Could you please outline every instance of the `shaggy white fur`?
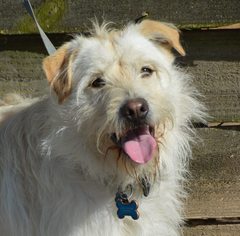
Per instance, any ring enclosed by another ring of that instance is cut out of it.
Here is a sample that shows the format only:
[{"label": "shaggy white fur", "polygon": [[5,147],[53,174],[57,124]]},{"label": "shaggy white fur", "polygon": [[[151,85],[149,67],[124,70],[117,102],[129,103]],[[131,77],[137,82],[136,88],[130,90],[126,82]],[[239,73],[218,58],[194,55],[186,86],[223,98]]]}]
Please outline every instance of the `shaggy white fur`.
[{"label": "shaggy white fur", "polygon": [[[0,107],[2,122],[0,128],[0,174],[1,182],[0,213],[0,234],[6,236],[73,236],[100,235],[105,236],[144,235],[176,236],[181,234],[182,213],[183,184],[188,165],[188,159],[191,154],[190,142],[194,133],[191,127],[191,120],[202,120],[203,108],[197,99],[197,93],[190,85],[190,78],[173,64],[174,58],[171,52],[172,47],[184,56],[177,31],[174,27],[155,21],[146,20],[139,24],[130,24],[121,31],[110,29],[106,25],[100,26],[96,25],[91,37],[78,36],[70,42],[64,45],[54,54],[44,59],[44,70],[53,91],[49,96],[34,102],[23,102],[20,109],[11,106],[7,116],[4,116],[5,106]],[[136,163],[125,154],[122,144],[127,132],[137,129],[139,125],[133,124],[120,114],[120,110],[126,102],[137,98],[144,98],[148,106],[148,112],[144,120],[144,127],[151,130],[147,131],[147,136],[152,135],[156,141],[158,147],[149,161],[143,164]],[[117,208],[114,200],[119,188],[125,191],[130,184],[132,188],[132,198],[138,202],[139,220],[133,220],[129,215],[120,220],[117,215]],[[146,178],[150,186],[149,196],[144,197],[141,178]],[[112,134],[116,139],[112,141]]]}]

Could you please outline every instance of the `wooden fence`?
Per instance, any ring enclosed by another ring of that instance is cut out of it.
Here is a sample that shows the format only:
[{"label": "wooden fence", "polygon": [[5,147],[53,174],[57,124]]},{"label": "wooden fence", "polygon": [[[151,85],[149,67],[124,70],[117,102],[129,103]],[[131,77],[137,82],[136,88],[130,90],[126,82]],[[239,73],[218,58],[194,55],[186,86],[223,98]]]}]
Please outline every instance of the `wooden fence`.
[{"label": "wooden fence", "polygon": [[[207,106],[210,114],[209,127],[198,128],[199,133],[204,141],[194,147],[194,158],[191,163],[191,169],[192,177],[188,184],[190,196],[187,202],[186,217],[188,225],[184,229],[184,236],[240,236],[240,230],[240,97],[240,0],[234,0],[158,0],[143,1],[139,0],[118,1],[112,0],[93,1],[83,0],[76,1],[70,0],[31,0],[40,23],[55,45],[59,46],[70,38],[70,34],[84,31],[94,16],[101,20],[103,15],[106,20],[114,21],[118,25],[122,25],[140,16],[143,11],[148,11],[152,19],[160,20],[174,23],[183,30],[183,43],[187,52],[187,56],[179,60],[179,63],[195,76],[194,82],[199,91],[204,95],[203,100]],[[46,52],[34,24],[27,14],[20,1],[10,0],[0,0],[0,97],[9,92],[15,91],[24,95],[38,96],[45,93],[47,85],[41,67],[41,60],[46,56]]]}]

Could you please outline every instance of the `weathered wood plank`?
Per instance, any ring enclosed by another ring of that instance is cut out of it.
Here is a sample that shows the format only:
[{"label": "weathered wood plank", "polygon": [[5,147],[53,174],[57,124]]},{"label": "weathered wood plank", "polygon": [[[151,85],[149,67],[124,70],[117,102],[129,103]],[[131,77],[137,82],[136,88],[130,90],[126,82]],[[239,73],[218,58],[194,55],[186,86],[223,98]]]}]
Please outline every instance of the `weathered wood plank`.
[{"label": "weathered wood plank", "polygon": [[[194,84],[204,96],[202,99],[206,105],[212,118],[208,121],[220,121],[236,122],[240,121],[240,76],[240,62],[208,61],[194,61],[194,66],[189,66],[188,71],[194,75]],[[17,91],[25,95],[37,96],[41,94],[40,90],[44,88],[45,83],[43,83],[44,77],[42,69],[41,62],[45,55],[36,53],[15,51],[4,51],[0,53],[0,96],[8,92]]]},{"label": "weathered wood plank", "polygon": [[202,144],[195,146],[193,153],[194,158],[191,162],[191,171],[192,177],[188,185],[190,194],[186,206],[187,206],[186,213],[187,218],[195,219],[204,218],[240,217],[240,147],[240,126],[236,126],[231,129],[215,129],[211,128],[199,129],[198,131],[203,140]]},{"label": "weathered wood plank", "polygon": [[212,121],[222,121],[226,120],[231,121],[240,121],[239,117],[240,111],[240,49],[240,30],[227,30],[223,31],[199,31],[183,32],[184,45],[187,52],[187,57],[183,58],[195,78],[194,82],[199,91],[206,97],[202,99],[209,109],[209,112],[213,117]]},{"label": "weathered wood plank", "polygon": [[33,80],[39,80],[43,79],[42,64],[41,65],[42,60],[46,55],[24,51],[25,52],[17,51],[1,51],[0,54],[0,70],[1,72],[0,77],[0,81],[16,81],[20,82],[24,81],[25,82]]},{"label": "weathered wood plank", "polygon": [[[143,11],[149,11],[151,18],[175,23],[183,28],[200,28],[215,27],[240,22],[240,17],[239,12],[240,4],[240,0],[214,0],[208,1],[202,0],[198,1],[192,0],[176,0],[170,3],[166,0],[151,0],[147,1],[131,0],[124,1],[108,0],[99,1],[95,0],[90,1],[86,0],[77,1],[69,0],[53,0],[49,1],[37,0],[31,0],[33,6],[37,14],[40,23],[46,32],[75,32],[83,30],[85,24],[89,24],[89,19],[96,16],[99,20],[103,17],[120,24],[125,24],[131,20],[133,20],[140,16]],[[36,28],[22,5],[22,1],[8,0],[0,0],[0,32],[4,34],[11,33],[36,32]]]},{"label": "weathered wood plank", "polygon": [[0,81],[19,81],[17,82],[25,81],[25,82],[33,80],[39,80],[43,78],[42,68],[41,66],[41,62],[45,55],[41,54],[27,52],[13,51],[4,51],[0,52],[0,69],[1,73],[0,77]]},{"label": "weathered wood plank", "polygon": [[[229,122],[240,122],[240,64],[240,30],[226,31],[216,31],[212,32],[206,31],[185,31],[183,36],[187,53],[187,57],[179,62],[186,70],[194,75],[194,84],[204,96],[202,99],[207,106],[210,114],[213,117],[208,121],[213,121],[220,122],[224,121]],[[5,81],[0,88],[0,96],[7,92],[11,92],[13,89],[27,95],[31,95],[35,96],[40,94],[35,88],[27,89],[26,81],[36,81],[31,86],[35,86],[39,92],[44,84],[44,83],[37,84],[37,80],[42,80],[44,77],[41,67],[41,62],[46,54],[39,35],[27,35],[23,36],[0,36],[0,81]],[[50,36],[56,46],[60,45],[65,41],[69,40],[70,36],[56,34]],[[8,88],[7,81],[12,81]]]},{"label": "weathered wood plank", "polygon": [[240,225],[238,224],[232,224],[227,225],[208,225],[204,226],[204,225],[193,227],[188,227],[184,228],[184,232],[183,235],[186,236],[239,236],[240,234]]},{"label": "weathered wood plank", "polygon": [[202,99],[203,103],[208,107],[209,113],[212,117],[208,121],[232,121],[239,122],[240,120],[240,62],[214,61],[201,61],[195,60],[194,62],[195,66],[189,68],[189,70],[194,76],[194,83],[200,92],[200,93],[204,95]]},{"label": "weathered wood plank", "polygon": [[48,89],[47,81],[43,80],[33,80],[31,81],[26,81],[28,82],[23,81],[17,82],[19,81],[7,81],[9,82],[4,81],[0,81],[0,98],[9,93],[15,93],[20,94],[27,97],[37,97],[45,95],[47,93]]}]

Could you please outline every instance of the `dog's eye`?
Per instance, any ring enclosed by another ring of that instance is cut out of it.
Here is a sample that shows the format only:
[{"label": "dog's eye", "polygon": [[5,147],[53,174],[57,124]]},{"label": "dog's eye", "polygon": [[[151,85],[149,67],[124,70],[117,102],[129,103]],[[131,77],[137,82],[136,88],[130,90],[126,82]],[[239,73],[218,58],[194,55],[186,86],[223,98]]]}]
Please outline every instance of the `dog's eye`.
[{"label": "dog's eye", "polygon": [[141,68],[141,71],[142,77],[147,77],[151,75],[152,75],[153,71],[154,73],[153,69],[152,69],[149,67],[145,66]]},{"label": "dog's eye", "polygon": [[96,88],[100,88],[106,85],[106,81],[99,77],[100,78],[95,79],[91,84],[91,87]]}]

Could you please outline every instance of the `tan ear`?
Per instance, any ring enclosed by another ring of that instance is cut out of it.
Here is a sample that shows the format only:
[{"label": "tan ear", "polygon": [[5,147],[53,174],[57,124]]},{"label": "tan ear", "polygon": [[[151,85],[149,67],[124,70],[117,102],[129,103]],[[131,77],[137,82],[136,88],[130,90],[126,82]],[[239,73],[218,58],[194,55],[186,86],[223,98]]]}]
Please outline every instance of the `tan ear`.
[{"label": "tan ear", "polygon": [[177,51],[183,56],[185,56],[185,52],[180,42],[179,35],[179,31],[175,28],[172,26],[157,21],[149,20],[144,20],[139,24],[139,28],[142,34],[143,34],[150,39],[158,42],[161,43],[170,49],[173,48]]},{"label": "tan ear", "polygon": [[72,87],[72,69],[71,67],[73,54],[71,52],[70,54],[69,46],[70,45],[66,44],[61,47],[53,54],[47,57],[43,60],[43,68],[45,72],[48,81],[56,93],[58,97],[58,102],[61,103],[70,95]]}]

